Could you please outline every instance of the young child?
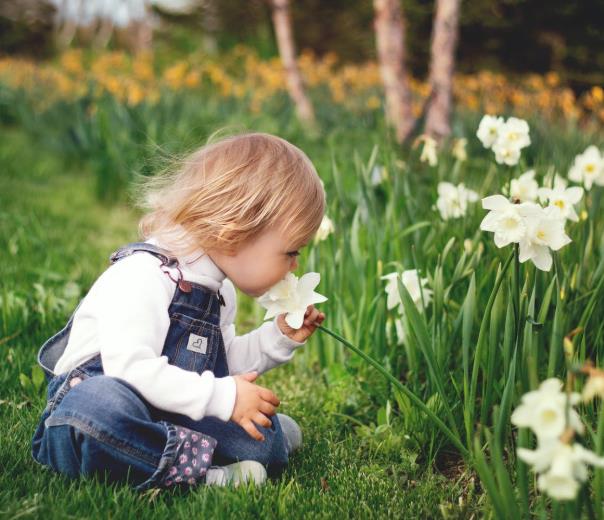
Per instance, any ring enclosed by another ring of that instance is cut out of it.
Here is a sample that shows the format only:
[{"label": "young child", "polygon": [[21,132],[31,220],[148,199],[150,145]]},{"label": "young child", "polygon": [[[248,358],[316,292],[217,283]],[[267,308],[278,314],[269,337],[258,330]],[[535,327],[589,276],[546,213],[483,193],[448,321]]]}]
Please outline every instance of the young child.
[{"label": "young child", "polygon": [[325,315],[309,305],[302,328],[295,330],[286,325],[283,314],[240,337],[235,334],[236,288],[253,297],[260,296],[297,267],[296,257],[316,232],[324,215],[325,195],[316,170],[304,152],[281,138],[259,132],[233,136],[200,148],[169,173],[150,178],[143,186],[142,201],[147,210],[138,227],[145,242],[130,243],[110,255],[112,265],[98,278],[64,327],[41,347],[37,358],[49,381],[47,403],[31,443],[34,460],[68,476],[103,474],[111,481],[126,480],[139,489],[202,484],[235,485],[248,480],[263,483],[269,470],[279,471],[287,464],[289,454],[301,446],[302,432],[293,418],[275,413],[280,401],[272,391],[255,383],[258,375],[289,360],[322,321]]}]

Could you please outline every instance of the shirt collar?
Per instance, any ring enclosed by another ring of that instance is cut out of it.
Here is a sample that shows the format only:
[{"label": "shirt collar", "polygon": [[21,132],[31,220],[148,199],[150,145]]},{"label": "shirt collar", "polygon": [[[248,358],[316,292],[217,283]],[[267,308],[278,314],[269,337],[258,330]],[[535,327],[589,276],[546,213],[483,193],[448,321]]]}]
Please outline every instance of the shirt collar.
[{"label": "shirt collar", "polygon": [[[200,249],[189,255],[178,257],[179,266],[183,274],[183,279],[209,287],[213,290],[217,290],[221,287],[226,275],[202,249]],[[162,247],[162,245],[155,237],[151,237],[145,242]]]}]

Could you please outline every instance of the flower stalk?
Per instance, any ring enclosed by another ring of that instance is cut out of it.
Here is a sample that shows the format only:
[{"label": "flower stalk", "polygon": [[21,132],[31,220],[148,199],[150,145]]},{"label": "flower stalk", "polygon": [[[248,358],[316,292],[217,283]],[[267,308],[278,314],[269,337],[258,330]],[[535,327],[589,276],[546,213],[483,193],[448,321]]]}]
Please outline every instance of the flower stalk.
[{"label": "flower stalk", "polygon": [[470,453],[464,446],[459,439],[435,413],[427,407],[425,403],[391,374],[377,361],[336,333],[319,324],[317,328],[336,339],[349,349],[361,357],[375,368],[403,394],[428,416],[428,417],[447,437],[456,447],[468,462],[470,459]]}]

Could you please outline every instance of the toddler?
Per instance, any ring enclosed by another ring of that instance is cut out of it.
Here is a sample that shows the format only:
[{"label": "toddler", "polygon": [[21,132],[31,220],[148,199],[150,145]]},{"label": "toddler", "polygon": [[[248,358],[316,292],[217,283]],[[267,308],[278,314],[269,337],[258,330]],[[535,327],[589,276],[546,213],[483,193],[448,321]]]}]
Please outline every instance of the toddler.
[{"label": "toddler", "polygon": [[275,393],[255,383],[258,375],[289,360],[325,317],[313,305],[309,306],[301,329],[290,329],[282,315],[245,335],[237,336],[234,325],[236,310],[235,287],[256,298],[297,268],[296,257],[317,231],[324,213],[325,195],[316,170],[304,152],[281,138],[257,132],[225,138],[196,150],[171,171],[146,180],[140,193],[145,212],[138,227],[144,241],[124,245],[110,256],[111,263],[80,302],[64,328],[45,342],[37,355],[48,381],[47,403],[31,442],[34,460],[70,477],[103,473],[110,481],[127,481],[140,490],[155,487],[238,484],[250,480],[263,483],[268,471],[278,471],[287,464],[289,454],[302,444],[301,430],[292,418],[275,412],[280,402]]}]

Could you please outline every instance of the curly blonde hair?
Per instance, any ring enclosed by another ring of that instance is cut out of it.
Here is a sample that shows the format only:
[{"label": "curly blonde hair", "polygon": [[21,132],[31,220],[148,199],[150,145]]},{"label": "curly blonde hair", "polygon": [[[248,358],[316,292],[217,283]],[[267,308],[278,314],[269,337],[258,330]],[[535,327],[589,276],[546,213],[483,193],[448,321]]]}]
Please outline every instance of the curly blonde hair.
[{"label": "curly blonde hair", "polygon": [[304,152],[284,139],[265,133],[244,133],[227,137],[201,147],[156,176],[146,178],[138,187],[138,205],[148,212],[139,221],[139,232],[143,239],[154,236],[176,256],[185,256],[199,249],[233,254],[243,245],[272,226],[286,233],[291,239],[291,243],[300,247],[312,238],[319,227],[325,211],[325,195],[322,183],[312,163]]}]

